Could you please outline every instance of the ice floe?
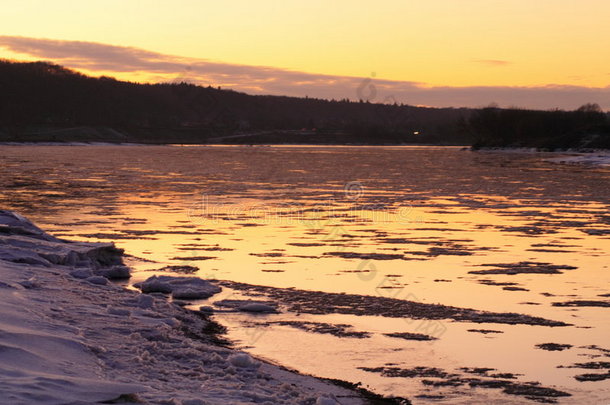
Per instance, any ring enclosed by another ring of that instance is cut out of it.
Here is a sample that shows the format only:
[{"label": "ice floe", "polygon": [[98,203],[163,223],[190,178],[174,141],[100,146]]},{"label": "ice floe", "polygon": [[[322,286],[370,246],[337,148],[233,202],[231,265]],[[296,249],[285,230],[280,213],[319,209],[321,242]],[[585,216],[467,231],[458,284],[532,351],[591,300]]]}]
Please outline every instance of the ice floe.
[{"label": "ice floe", "polygon": [[142,282],[133,285],[138,288],[144,293],[152,293],[157,292],[162,293],[171,294],[173,298],[185,300],[194,299],[201,299],[208,298],[220,292],[221,288],[205,280],[195,277],[182,277],[178,276],[154,275]]}]

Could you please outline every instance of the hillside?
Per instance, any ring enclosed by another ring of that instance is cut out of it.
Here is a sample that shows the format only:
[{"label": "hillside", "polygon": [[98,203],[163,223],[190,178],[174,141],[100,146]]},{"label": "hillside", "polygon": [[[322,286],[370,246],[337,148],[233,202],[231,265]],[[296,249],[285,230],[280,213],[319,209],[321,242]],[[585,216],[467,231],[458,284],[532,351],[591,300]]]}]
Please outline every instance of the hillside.
[{"label": "hillside", "polygon": [[108,77],[92,78],[52,63],[0,61],[0,142],[68,142],[83,141],[158,143],[237,143],[396,144],[473,144],[477,146],[529,146],[545,148],[590,147],[610,147],[610,133],[607,115],[590,105],[573,112],[559,111],[533,111],[512,109],[486,108],[477,110],[461,108],[431,108],[358,102],[275,96],[256,96],[218,88],[198,86],[186,83],[143,84],[120,81]]}]

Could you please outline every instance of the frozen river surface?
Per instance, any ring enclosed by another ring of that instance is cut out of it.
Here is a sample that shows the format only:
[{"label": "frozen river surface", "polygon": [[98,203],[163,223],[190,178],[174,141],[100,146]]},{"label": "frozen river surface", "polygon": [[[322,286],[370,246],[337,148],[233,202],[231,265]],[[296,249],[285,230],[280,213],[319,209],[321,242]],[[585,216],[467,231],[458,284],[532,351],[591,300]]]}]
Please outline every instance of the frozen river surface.
[{"label": "frozen river surface", "polygon": [[[200,278],[222,280],[223,292],[206,301],[190,302],[193,307],[212,306],[217,320],[228,327],[228,337],[253,354],[309,374],[355,382],[381,394],[406,396],[416,403],[530,403],[550,401],[594,404],[610,402],[610,212],[610,171],[609,167],[558,164],[555,155],[531,153],[475,152],[443,147],[361,147],[87,146],[0,146],[0,207],[20,212],[54,235],[81,241],[114,241],[129,254],[135,283],[152,275],[194,268]],[[230,310],[240,300],[261,300],[277,309],[276,313],[250,314]]]}]

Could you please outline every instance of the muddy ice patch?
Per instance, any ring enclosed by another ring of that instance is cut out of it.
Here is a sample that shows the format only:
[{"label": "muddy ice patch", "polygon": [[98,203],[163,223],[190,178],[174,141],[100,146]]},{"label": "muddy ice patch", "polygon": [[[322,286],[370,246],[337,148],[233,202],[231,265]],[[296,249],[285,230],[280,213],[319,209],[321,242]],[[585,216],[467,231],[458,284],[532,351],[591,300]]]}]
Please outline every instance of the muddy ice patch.
[{"label": "muddy ice patch", "polygon": [[606,308],[610,308],[610,301],[604,300],[605,301],[597,300],[569,300],[571,301],[557,302],[553,302],[551,306],[560,307],[567,307],[571,308],[576,307],[591,307]]},{"label": "muddy ice patch", "polygon": [[279,313],[278,304],[272,301],[264,300],[228,299],[225,299],[213,302],[213,306],[220,308],[225,312],[230,311],[262,314]]},{"label": "muddy ice patch", "polygon": [[362,371],[377,373],[386,378],[398,378],[419,379],[420,383],[425,386],[445,389],[451,391],[460,391],[464,388],[501,389],[504,394],[524,397],[535,402],[546,403],[556,403],[558,398],[572,396],[567,392],[558,390],[554,388],[542,386],[539,382],[521,382],[516,380],[519,374],[500,372],[496,372],[495,368],[466,367],[450,372],[439,368],[420,366],[408,368],[403,368],[393,365],[386,365],[378,367],[359,367]]},{"label": "muddy ice patch", "polygon": [[579,363],[575,363],[571,365],[567,366],[559,366],[559,368],[568,368],[589,370],[591,372],[575,375],[574,377],[577,381],[584,382],[588,381],[589,382],[602,381],[610,379],[610,361],[590,361],[592,362]]},{"label": "muddy ice patch", "polygon": [[428,335],[420,333],[404,332],[393,332],[391,333],[385,333],[384,336],[406,340],[423,341],[431,341],[436,340],[439,338]]},{"label": "muddy ice patch", "polygon": [[541,343],[543,344],[538,344],[537,343],[536,348],[543,350],[550,351],[563,351],[569,349],[573,347],[573,345],[569,344],[549,343]]},{"label": "muddy ice patch", "polygon": [[490,269],[469,271],[469,274],[498,275],[538,274],[561,274],[567,270],[574,270],[578,267],[566,265],[557,265],[548,263],[523,261],[516,263],[506,263],[484,264],[480,265],[480,267],[493,267]]},{"label": "muddy ice patch", "polygon": [[351,325],[343,324],[332,324],[319,322],[301,321],[276,321],[267,323],[270,325],[286,326],[312,333],[323,334],[327,334],[342,338],[367,338],[371,336],[370,332],[355,331]]},{"label": "muddy ice patch", "polygon": [[425,320],[451,320],[459,322],[487,323],[535,325],[544,326],[569,326],[566,323],[533,316],[515,313],[503,313],[486,311],[435,304],[431,304],[394,298],[349,294],[343,294],[293,289],[285,289],[241,283],[230,281],[214,281],[219,285],[238,290],[247,295],[265,298],[279,303],[289,311],[299,313],[315,314],[322,315],[334,313],[363,316],[371,315],[393,318],[407,318]]}]

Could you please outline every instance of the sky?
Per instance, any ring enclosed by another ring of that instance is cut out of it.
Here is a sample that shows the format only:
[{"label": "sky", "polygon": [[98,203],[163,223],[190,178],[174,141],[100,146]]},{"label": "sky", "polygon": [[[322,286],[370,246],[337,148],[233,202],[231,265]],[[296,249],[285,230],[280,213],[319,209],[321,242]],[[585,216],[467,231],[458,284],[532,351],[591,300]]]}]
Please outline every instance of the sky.
[{"label": "sky", "polygon": [[587,102],[595,102],[610,110],[610,53],[606,49],[610,36],[610,2],[606,0],[390,0],[367,1],[357,0],[215,0],[97,0],[79,1],[1,0],[0,58],[23,60],[49,60],[86,73],[142,82],[179,81],[230,88],[255,94],[279,94],[328,98],[368,99],[373,102],[401,102],[416,105],[449,106],[481,106],[491,104],[537,108],[575,108]]}]

